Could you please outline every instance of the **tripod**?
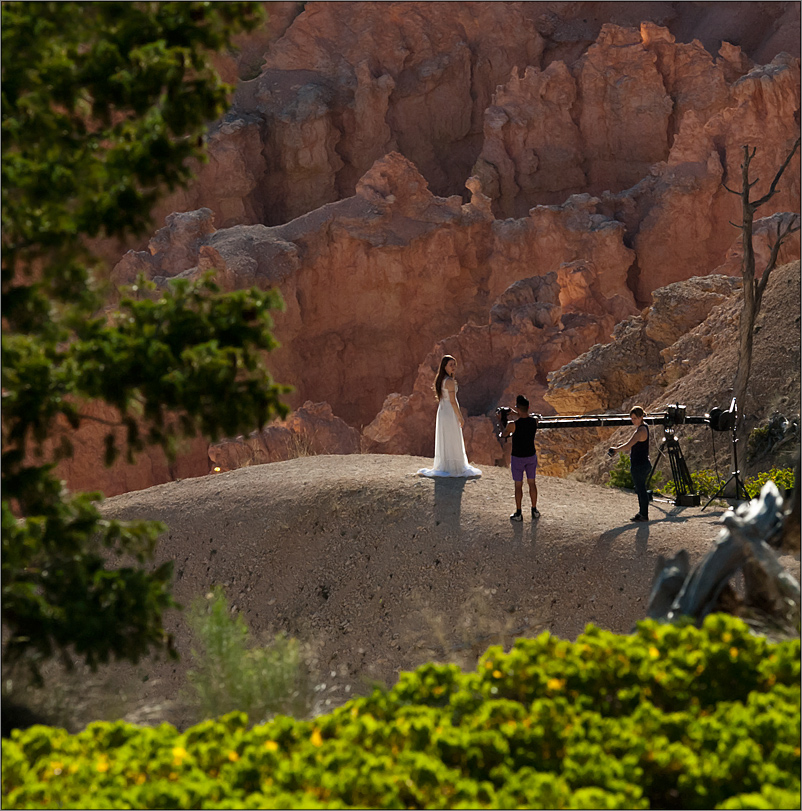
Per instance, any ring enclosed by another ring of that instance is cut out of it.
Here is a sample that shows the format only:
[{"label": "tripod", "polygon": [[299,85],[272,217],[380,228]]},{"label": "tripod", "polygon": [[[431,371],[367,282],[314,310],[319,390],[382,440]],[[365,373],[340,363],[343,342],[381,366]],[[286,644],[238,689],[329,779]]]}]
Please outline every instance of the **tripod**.
[{"label": "tripod", "polygon": [[735,491],[734,498],[737,500],[749,500],[750,497],[740,476],[737,453],[737,448],[738,440],[736,431],[737,417],[737,412],[734,398],[731,405],[732,420],[731,429],[732,459],[732,469],[730,477],[727,480],[702,508],[705,509],[714,500],[723,494],[728,485],[733,481],[735,482]]},{"label": "tripod", "polygon": [[664,430],[664,438],[647,480],[647,487],[664,453],[668,455],[673,480],[675,488],[675,497],[674,504],[681,506],[700,506],[700,497],[694,490],[694,485],[684,456],[680,448],[678,440],[672,428],[668,426]]}]

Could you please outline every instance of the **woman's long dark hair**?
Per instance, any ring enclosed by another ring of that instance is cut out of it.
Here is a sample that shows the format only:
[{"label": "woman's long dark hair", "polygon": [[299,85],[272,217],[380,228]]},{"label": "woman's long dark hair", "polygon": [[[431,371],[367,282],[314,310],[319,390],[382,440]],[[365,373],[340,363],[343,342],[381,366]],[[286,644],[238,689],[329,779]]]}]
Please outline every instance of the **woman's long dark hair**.
[{"label": "woman's long dark hair", "polygon": [[442,381],[447,375],[445,368],[448,363],[453,360],[456,362],[454,358],[450,355],[444,355],[441,360],[438,372],[435,379],[433,387],[435,391],[437,400],[442,399]]}]

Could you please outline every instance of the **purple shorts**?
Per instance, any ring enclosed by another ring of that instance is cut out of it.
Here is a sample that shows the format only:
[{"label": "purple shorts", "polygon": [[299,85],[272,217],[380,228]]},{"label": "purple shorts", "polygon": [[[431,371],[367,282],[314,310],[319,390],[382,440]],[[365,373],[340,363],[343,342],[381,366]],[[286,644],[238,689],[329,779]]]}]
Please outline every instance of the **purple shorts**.
[{"label": "purple shorts", "polygon": [[513,481],[522,482],[525,474],[527,479],[531,480],[535,479],[537,466],[537,454],[527,457],[511,456],[511,468]]}]

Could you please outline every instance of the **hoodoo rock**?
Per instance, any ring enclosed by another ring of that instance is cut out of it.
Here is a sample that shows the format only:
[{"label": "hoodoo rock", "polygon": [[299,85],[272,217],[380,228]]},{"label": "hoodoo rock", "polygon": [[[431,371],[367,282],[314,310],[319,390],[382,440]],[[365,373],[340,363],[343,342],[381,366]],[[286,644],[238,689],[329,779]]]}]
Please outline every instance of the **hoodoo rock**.
[{"label": "hoodoo rock", "polygon": [[529,397],[533,412],[555,413],[544,399],[547,375],[600,341],[606,341],[616,322],[632,308],[620,297],[606,297],[592,262],[577,262],[562,265],[557,271],[513,283],[494,303],[485,324],[465,324],[457,334],[438,343],[420,366],[411,396],[393,394],[388,397],[381,412],[363,432],[363,449],[372,452],[399,452],[395,448],[412,447],[416,455],[432,456],[435,403],[431,387],[442,354],[452,354],[459,359],[460,403],[466,413],[474,416],[466,421],[466,449],[472,462],[479,464],[501,464],[504,460],[504,450],[495,439],[491,417],[496,406],[513,404],[517,394],[524,393]]},{"label": "hoodoo rock", "polygon": [[[481,3],[343,3],[269,4],[269,26],[240,38],[241,57],[217,60],[229,79],[239,78],[230,112],[208,129],[209,159],[190,188],[170,195],[153,214],[162,229],[127,253],[99,241],[95,247],[110,261],[111,302],[142,273],[162,290],[174,277],[193,279],[210,271],[222,289],[276,288],[286,305],[274,318],[279,347],[266,358],[274,379],[295,387],[287,405],[303,413],[308,400],[331,412],[314,417],[327,425],[338,419],[358,433],[364,450],[431,455],[435,403],[430,389],[433,368],[443,351],[458,355],[468,450],[477,464],[504,464],[488,413],[524,389],[538,410],[577,413],[617,404],[659,368],[664,379],[678,380],[685,367],[677,347],[719,292],[704,290],[698,306],[687,297],[673,303],[682,318],[662,317],[661,288],[713,273],[739,277],[740,251],[730,223],[740,219],[739,189],[744,145],[757,149],[752,164],[753,198],[765,193],[798,136],[800,107],[799,4]],[[147,456],[124,473],[100,470],[96,440],[76,443],[76,458],[61,465],[70,486],[118,492],[124,481],[143,487],[173,475],[202,475],[209,465],[201,439],[171,466]],[[798,211],[800,164],[796,153],[774,197],[760,209],[755,241],[759,264],[765,261],[777,223]],[[598,354],[599,373],[580,381],[570,363],[583,353]],[[574,448],[551,462],[554,473],[572,469],[584,440],[577,439]],[[245,464],[258,456],[252,436],[231,456],[231,464]],[[612,359],[595,347],[613,337],[632,360]],[[799,258],[799,235],[784,245],[781,262]],[[701,339],[685,348],[697,359],[706,344]],[[80,430],[100,436],[99,421]]]},{"label": "hoodoo rock", "polygon": [[[609,316],[607,329],[634,310],[634,301],[626,280],[634,255],[624,244],[623,224],[596,212],[597,199],[579,194],[560,206],[536,206],[524,220],[494,222],[485,209],[457,198],[436,198],[412,163],[395,152],[377,161],[358,183],[356,196],[328,205],[283,226],[237,226],[208,233],[197,247],[196,264],[204,258],[226,282],[224,287],[274,286],[281,292],[287,308],[276,316],[275,334],[282,346],[269,356],[273,377],[296,388],[290,405],[298,405],[308,399],[329,402],[335,414],[355,426],[367,425],[390,393],[412,390],[417,367],[435,343],[458,332],[464,324],[485,321],[496,298],[515,281],[560,271],[564,287],[561,296],[575,320],[592,299]],[[145,256],[139,268],[165,280],[177,273],[193,275],[199,267],[183,268],[192,260],[170,265],[166,257],[181,255],[188,242],[174,220],[162,234],[160,250]],[[133,259],[129,258],[114,273],[122,275]],[[561,356],[570,360],[570,349]]]}]

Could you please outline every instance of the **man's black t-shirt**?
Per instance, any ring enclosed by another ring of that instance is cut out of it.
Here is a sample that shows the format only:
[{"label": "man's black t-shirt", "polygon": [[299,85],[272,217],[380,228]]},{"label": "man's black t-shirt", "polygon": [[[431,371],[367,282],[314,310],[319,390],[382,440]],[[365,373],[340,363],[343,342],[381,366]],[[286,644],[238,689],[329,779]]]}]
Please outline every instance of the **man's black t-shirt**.
[{"label": "man's black t-shirt", "polygon": [[518,418],[515,422],[515,429],[512,435],[512,448],[511,455],[518,457],[529,457],[536,454],[534,441],[537,428],[537,420],[530,416]]}]

